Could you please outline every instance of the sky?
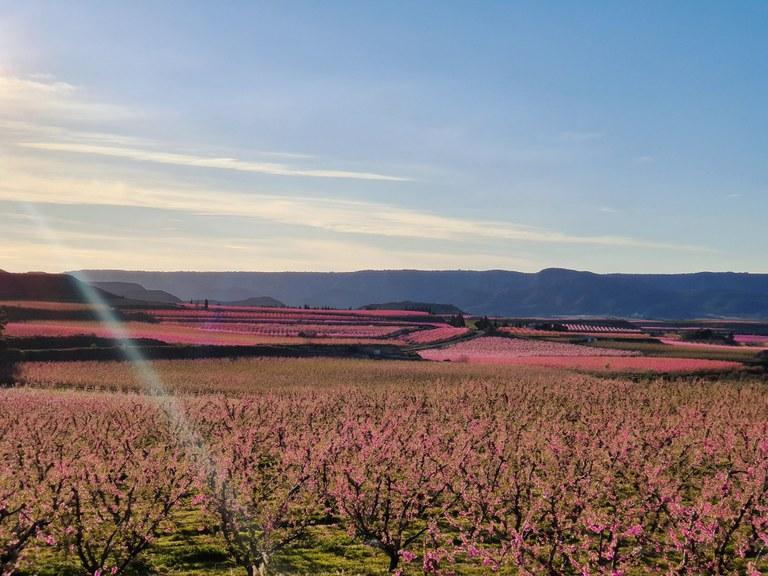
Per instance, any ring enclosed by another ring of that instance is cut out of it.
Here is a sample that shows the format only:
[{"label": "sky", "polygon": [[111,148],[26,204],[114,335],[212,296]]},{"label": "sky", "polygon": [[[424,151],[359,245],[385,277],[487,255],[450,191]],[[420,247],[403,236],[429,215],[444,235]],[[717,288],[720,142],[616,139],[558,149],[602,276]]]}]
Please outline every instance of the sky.
[{"label": "sky", "polygon": [[768,271],[768,2],[472,2],[289,2],[21,2],[0,0],[0,269],[60,271],[88,268],[164,270],[345,271],[364,269],[508,269],[528,272],[555,266],[604,272]]}]

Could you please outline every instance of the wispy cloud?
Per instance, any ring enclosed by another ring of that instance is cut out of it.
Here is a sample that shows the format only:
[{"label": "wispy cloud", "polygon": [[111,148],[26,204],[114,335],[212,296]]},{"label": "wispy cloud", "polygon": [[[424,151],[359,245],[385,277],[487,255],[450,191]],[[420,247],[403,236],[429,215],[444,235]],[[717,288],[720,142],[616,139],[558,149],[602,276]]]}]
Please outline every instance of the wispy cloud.
[{"label": "wispy cloud", "polygon": [[248,161],[234,158],[218,158],[118,146],[64,142],[21,142],[19,146],[32,149],[122,158],[135,161],[168,164],[178,166],[230,170],[282,176],[391,181],[407,181],[407,178],[375,173],[325,169],[301,169],[281,163]]},{"label": "wispy cloud", "polygon": [[[316,157],[310,164],[304,155],[281,152],[234,153],[225,156],[167,149],[147,138],[131,136],[132,110],[103,103],[79,87],[47,77],[17,77],[0,74],[0,144],[18,154],[0,156],[0,201],[78,206],[131,207],[166,211],[181,215],[243,218],[275,224],[278,232],[268,239],[273,254],[279,254],[284,267],[312,267],[312,257],[292,259],[291,246],[299,253],[304,253],[296,243],[285,240],[297,227],[322,231],[339,240],[327,248],[334,251],[335,269],[343,269],[350,240],[366,248],[377,265],[401,267],[411,262],[420,267],[428,256],[425,252],[389,253],[382,238],[428,240],[447,248],[439,254],[431,253],[436,266],[451,267],[463,264],[470,268],[502,261],[496,254],[520,243],[693,252],[711,252],[710,248],[617,235],[582,235],[491,219],[457,217],[380,202],[323,197],[308,197],[311,193],[284,195],[174,185],[143,186],[135,182],[133,171],[128,171],[131,181],[123,182],[101,172],[93,159],[100,156],[130,162],[313,179],[371,180],[395,183],[409,178],[377,172],[318,167]],[[98,268],[97,261],[108,257],[97,241],[71,236],[71,241],[91,243],[79,246],[82,257]],[[468,252],[475,246],[494,247],[493,254],[473,262],[452,254],[451,247]],[[564,132],[559,136],[563,142],[584,143],[602,140],[603,134],[596,132]],[[253,258],[252,242],[232,243],[226,246]],[[178,259],[179,246],[166,245],[164,249]],[[45,253],[31,245],[27,254],[38,254],[42,262]],[[131,252],[134,242],[126,239],[120,251]],[[525,267],[525,261],[510,257],[503,261]],[[186,247],[195,239],[180,241]]]},{"label": "wispy cloud", "polygon": [[40,75],[21,77],[0,73],[0,112],[2,116],[16,119],[30,117],[41,119],[63,118],[71,121],[84,120],[114,120],[136,117],[136,113],[124,107],[99,101],[74,85],[56,80],[48,76]]},{"label": "wispy cloud", "polygon": [[130,108],[102,102],[77,86],[43,75],[19,77],[0,72],[0,125],[6,132],[3,139],[7,142],[9,137],[14,136],[20,140],[19,145],[41,151],[63,152],[89,156],[105,156],[132,161],[293,177],[387,181],[391,182],[408,181],[407,177],[367,171],[327,168],[309,168],[296,165],[297,161],[311,159],[312,155],[280,151],[255,151],[256,156],[278,161],[261,161],[229,157],[217,157],[166,151],[149,140],[107,131],[92,131],[83,126],[128,126],[139,114]]},{"label": "wispy cloud", "polygon": [[0,114],[0,127],[3,133],[3,141],[10,143],[15,143],[20,139],[39,139],[47,141],[125,146],[152,146],[153,142],[149,139],[112,132],[85,131],[48,123],[32,122],[17,119],[3,118]]},{"label": "wispy cloud", "polygon": [[290,226],[303,226],[343,234],[430,239],[454,242],[488,240],[574,245],[583,245],[692,251],[710,251],[704,247],[660,242],[622,236],[582,236],[506,222],[452,217],[375,202],[284,196],[190,188],[148,188],[107,180],[87,180],[42,177],[8,171],[8,176],[0,184],[0,199],[10,201],[81,205],[127,206],[166,210],[201,215],[252,218]]}]

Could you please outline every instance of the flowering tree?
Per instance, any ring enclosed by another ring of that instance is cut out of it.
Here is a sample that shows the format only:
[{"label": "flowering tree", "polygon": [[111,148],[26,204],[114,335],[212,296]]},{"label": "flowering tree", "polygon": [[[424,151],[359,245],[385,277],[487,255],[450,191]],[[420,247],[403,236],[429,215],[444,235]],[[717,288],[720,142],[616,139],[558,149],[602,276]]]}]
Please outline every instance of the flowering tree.
[{"label": "flowering tree", "polygon": [[251,576],[266,573],[275,553],[285,548],[303,536],[307,526],[313,523],[320,506],[314,486],[315,470],[313,439],[303,432],[300,421],[283,422],[285,406],[281,407],[269,402],[258,403],[251,401],[225,400],[208,415],[208,447],[211,463],[205,477],[199,502],[223,535],[229,555]]},{"label": "flowering tree", "polygon": [[411,562],[416,557],[409,548],[429,531],[451,501],[447,489],[447,476],[453,452],[451,429],[425,417],[425,406],[417,404],[403,405],[399,403],[395,410],[387,409],[377,417],[362,417],[350,414],[342,424],[335,441],[338,447],[335,477],[331,490],[341,515],[348,524],[350,532],[367,544],[384,552],[389,560],[389,571],[396,571],[402,558]]},{"label": "flowering tree", "polygon": [[43,397],[7,396],[0,405],[0,573],[4,576],[12,573],[28,544],[35,538],[40,538],[49,543],[55,542],[48,530],[56,519],[61,507],[68,471],[68,459],[65,453],[66,430],[62,422],[56,418],[56,405],[50,400]]},{"label": "flowering tree", "polygon": [[77,444],[78,458],[73,464],[72,478],[61,529],[62,540],[73,549],[88,574],[122,574],[150,546],[156,534],[178,504],[189,495],[195,479],[183,431],[173,429],[165,413],[148,400],[132,401],[112,398],[107,400],[88,400],[89,405],[71,413],[71,425],[78,431]]},{"label": "flowering tree", "polygon": [[[675,574],[728,574],[747,569],[756,572],[767,540],[764,516],[768,486],[765,404],[758,404],[737,417],[714,403],[709,409],[697,409],[688,391],[651,389],[642,393],[617,384],[613,392],[590,390],[589,404],[570,391],[553,389],[558,401],[539,405],[535,394],[529,399],[515,398],[516,419],[498,418],[505,410],[497,396],[496,418],[485,414],[466,427],[474,448],[459,465],[456,486],[461,495],[456,512],[447,516],[460,535],[462,552],[493,570],[512,565],[521,574],[580,574],[620,576],[642,568],[644,573]],[[622,387],[625,398],[616,394]]]},{"label": "flowering tree", "polygon": [[765,440],[768,428],[765,422],[746,425],[736,422],[731,428],[712,431],[688,452],[689,466],[685,485],[667,502],[665,532],[660,534],[656,546],[663,554],[671,574],[686,574],[699,571],[714,574],[730,574],[749,557],[748,566],[763,557],[768,543],[767,521],[765,514],[768,503],[768,441]]}]

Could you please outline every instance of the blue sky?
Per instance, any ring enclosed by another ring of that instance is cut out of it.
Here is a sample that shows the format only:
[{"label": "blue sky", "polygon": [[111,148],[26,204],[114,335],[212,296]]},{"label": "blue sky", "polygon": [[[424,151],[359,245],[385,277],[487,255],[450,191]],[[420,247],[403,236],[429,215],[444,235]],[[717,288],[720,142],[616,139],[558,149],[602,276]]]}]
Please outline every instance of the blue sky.
[{"label": "blue sky", "polygon": [[344,270],[388,268],[536,270],[554,266],[609,272],[682,272],[708,270],[767,272],[768,144],[768,5],[764,2],[277,2],[273,3],[201,2],[0,2],[0,268],[9,270],[98,268],[217,270]]}]

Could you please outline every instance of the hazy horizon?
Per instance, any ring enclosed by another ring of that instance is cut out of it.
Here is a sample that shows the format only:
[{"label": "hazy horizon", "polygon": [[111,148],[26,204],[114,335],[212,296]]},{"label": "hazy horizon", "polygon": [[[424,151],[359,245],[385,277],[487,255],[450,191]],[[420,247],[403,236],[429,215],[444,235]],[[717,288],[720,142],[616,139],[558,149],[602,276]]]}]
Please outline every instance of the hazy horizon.
[{"label": "hazy horizon", "polygon": [[21,274],[41,273],[46,274],[74,274],[95,271],[103,272],[148,273],[233,274],[349,274],[361,272],[504,272],[527,274],[536,274],[551,270],[559,270],[600,275],[684,275],[707,274],[727,274],[768,275],[768,272],[758,272],[731,270],[708,270],[704,269],[686,272],[646,272],[616,271],[598,272],[590,270],[553,266],[530,271],[499,268],[362,268],[346,270],[285,269],[269,270],[243,269],[133,269],[112,267],[108,268],[91,268],[52,270],[36,269],[21,269],[17,270],[0,268],[0,271]]}]

